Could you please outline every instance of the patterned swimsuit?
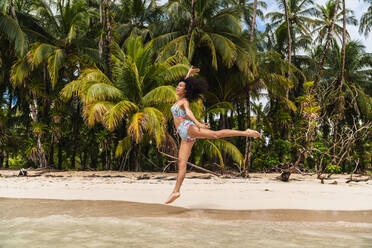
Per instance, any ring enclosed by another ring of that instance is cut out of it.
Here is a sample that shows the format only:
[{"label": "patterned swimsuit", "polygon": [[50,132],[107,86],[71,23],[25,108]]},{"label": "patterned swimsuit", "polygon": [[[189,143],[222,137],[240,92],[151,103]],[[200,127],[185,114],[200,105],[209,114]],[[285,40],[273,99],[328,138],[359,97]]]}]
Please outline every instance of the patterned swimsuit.
[{"label": "patterned swimsuit", "polygon": [[[192,142],[190,141],[195,141],[196,139],[191,137],[187,135],[189,127],[192,125],[196,125],[195,124],[193,121],[189,120],[185,120],[178,126],[177,131],[177,133],[180,135],[181,139],[187,141]],[[171,107],[171,111],[174,118],[186,118],[187,116],[185,111],[181,109],[178,105],[174,105]]]}]

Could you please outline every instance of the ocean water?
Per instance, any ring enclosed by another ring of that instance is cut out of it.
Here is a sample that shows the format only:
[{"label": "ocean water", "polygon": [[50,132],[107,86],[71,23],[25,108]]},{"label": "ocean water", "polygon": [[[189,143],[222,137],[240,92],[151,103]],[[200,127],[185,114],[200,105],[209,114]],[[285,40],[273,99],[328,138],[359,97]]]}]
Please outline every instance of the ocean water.
[{"label": "ocean water", "polygon": [[[98,207],[88,201],[80,201],[73,205],[69,201],[24,200],[18,200],[10,201],[3,198],[0,202],[0,248],[37,247],[37,248],[50,247],[144,247],[175,247],[179,248],[188,247],[308,247],[372,247],[372,223],[336,221],[285,221],[285,214],[282,220],[261,220],[246,218],[242,220],[237,219],[234,212],[234,218],[229,218],[234,211],[223,211],[218,213],[219,217],[206,217],[202,209],[185,215],[186,211],[169,211],[165,207],[142,204],[150,210],[153,208],[155,215],[147,213],[143,208],[139,208],[134,205],[117,205],[110,208],[106,207],[113,205],[109,202],[98,202]],[[10,211],[9,206],[15,207]],[[80,211],[76,206],[81,206]],[[293,212],[294,216],[299,212]],[[139,212],[135,213],[137,207]],[[291,214],[290,210],[286,215]],[[56,206],[60,206],[60,211]]]}]

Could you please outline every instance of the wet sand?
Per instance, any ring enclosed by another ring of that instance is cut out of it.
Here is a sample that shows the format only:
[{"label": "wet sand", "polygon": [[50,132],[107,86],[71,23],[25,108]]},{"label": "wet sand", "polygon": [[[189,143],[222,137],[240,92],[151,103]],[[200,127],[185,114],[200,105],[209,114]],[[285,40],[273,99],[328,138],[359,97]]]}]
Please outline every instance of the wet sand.
[{"label": "wet sand", "polygon": [[11,219],[16,217],[39,218],[54,215],[66,215],[79,218],[92,217],[114,217],[118,218],[147,217],[158,217],[181,218],[187,219],[191,218],[206,219],[227,220],[280,221],[307,222],[339,222],[372,223],[372,210],[360,211],[296,210],[275,209],[269,210],[224,210],[202,209],[190,209],[159,204],[150,204],[133,202],[117,201],[103,201],[61,200],[39,199],[26,199],[0,198],[0,219]]}]

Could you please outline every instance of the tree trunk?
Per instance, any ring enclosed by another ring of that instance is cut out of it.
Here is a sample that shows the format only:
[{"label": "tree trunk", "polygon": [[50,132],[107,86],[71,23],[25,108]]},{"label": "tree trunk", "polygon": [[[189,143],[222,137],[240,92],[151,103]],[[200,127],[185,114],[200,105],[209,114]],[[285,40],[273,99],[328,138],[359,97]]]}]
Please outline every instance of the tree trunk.
[{"label": "tree trunk", "polygon": [[2,151],[0,151],[0,169],[3,168],[4,156],[4,152]]},{"label": "tree trunk", "polygon": [[140,160],[140,149],[139,144],[134,144],[133,147],[132,156],[133,154],[132,158],[133,156],[134,170],[136,172],[141,171]]},{"label": "tree trunk", "polygon": [[109,4],[109,0],[105,0],[105,17],[106,25],[105,25],[107,33],[106,38],[106,73],[109,79],[111,80],[112,76],[111,63],[111,38],[112,40],[111,33],[111,25],[110,21]]},{"label": "tree trunk", "polygon": [[254,39],[255,31],[256,20],[257,12],[257,8],[258,0],[254,0],[253,13],[252,19],[252,23],[250,37],[250,43],[253,43]]},{"label": "tree trunk", "polygon": [[9,154],[7,151],[5,154],[5,169],[9,169]]},{"label": "tree trunk", "polygon": [[192,14],[190,22],[188,29],[188,41],[190,41],[191,37],[192,30],[193,30],[195,15],[195,5],[194,0],[192,0],[191,5],[192,11],[191,15]]},{"label": "tree trunk", "polygon": [[[285,10],[286,22],[287,26],[288,44],[288,61],[289,65],[288,72],[288,79],[290,79],[291,75],[290,70],[290,66],[292,62],[292,42],[290,25],[288,9],[287,2],[286,0],[283,0],[283,2]],[[289,96],[289,87],[287,87],[286,90],[286,98],[290,97]]]},{"label": "tree trunk", "polygon": [[52,140],[51,143],[49,154],[49,159],[48,164],[52,166],[54,167],[52,168],[55,168],[54,159],[54,143]]},{"label": "tree trunk", "polygon": [[339,85],[340,89],[339,88],[340,92],[342,90],[342,86],[344,81],[345,67],[346,47],[346,4],[346,0],[343,0],[343,33],[342,50],[342,56],[341,61],[342,66],[341,69],[340,86]]},{"label": "tree trunk", "polygon": [[62,148],[63,150],[63,146],[61,141],[59,141],[58,146],[58,169],[61,170],[62,170],[62,164],[63,160],[62,162],[63,157],[62,154],[63,156],[62,152],[63,152]]},{"label": "tree trunk", "polygon": [[16,14],[14,7],[12,3],[12,1],[10,1],[10,9],[13,17],[18,25],[19,25],[19,24]]},{"label": "tree trunk", "polygon": [[[250,137],[246,137],[246,144],[245,155],[243,163],[243,169],[244,177],[247,177],[247,171],[249,170],[251,157],[251,141]],[[250,88],[248,84],[247,83],[246,92],[246,101],[247,115],[246,113],[247,119],[247,128],[250,128],[251,126],[250,103]]]},{"label": "tree trunk", "polygon": [[83,154],[82,165],[82,170],[86,170],[87,159],[88,157],[88,152],[86,151],[85,150]]},{"label": "tree trunk", "polygon": [[[39,163],[39,168],[45,168],[47,167],[47,163],[46,156],[45,152],[42,146],[41,139],[41,133],[42,132],[38,131],[33,133],[36,135],[37,141],[37,149],[36,147],[37,153],[37,159]],[[36,106],[35,102],[37,101],[35,99],[31,99],[30,108],[31,112],[31,116],[33,120],[34,123],[38,123],[38,119]]]},{"label": "tree trunk", "polygon": [[323,65],[325,61],[326,56],[328,49],[330,43],[332,38],[332,34],[334,30],[334,26],[336,21],[337,13],[339,5],[339,1],[341,0],[336,0],[334,15],[332,19],[331,26],[328,31],[325,45],[320,62],[319,61],[317,73],[314,83],[314,84],[312,88],[314,89],[320,80],[320,79],[322,72]]},{"label": "tree trunk", "polygon": [[[247,177],[247,170],[249,170],[251,157],[251,139],[248,137],[246,137],[246,144],[245,155],[243,163],[243,169],[244,177]],[[257,8],[258,0],[254,0],[254,6],[252,20],[250,37],[250,41],[251,45],[254,42],[255,30],[257,12]],[[247,82],[246,89],[246,101],[247,115],[246,113],[247,119],[247,128],[251,128],[251,124],[250,105],[250,87],[248,83]]]}]

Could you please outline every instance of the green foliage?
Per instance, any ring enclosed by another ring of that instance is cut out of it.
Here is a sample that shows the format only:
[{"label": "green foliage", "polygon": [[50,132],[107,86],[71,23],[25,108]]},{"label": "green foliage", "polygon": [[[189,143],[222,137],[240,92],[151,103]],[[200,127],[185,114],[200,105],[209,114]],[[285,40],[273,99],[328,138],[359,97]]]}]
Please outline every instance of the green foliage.
[{"label": "green foliage", "polygon": [[334,165],[328,165],[326,168],[325,172],[328,173],[334,173],[336,174],[341,173],[342,170],[340,166]]},{"label": "green foliage", "polygon": [[[174,129],[170,107],[177,99],[175,87],[179,78],[186,75],[191,65],[200,68],[199,76],[209,81],[209,89],[202,99],[191,104],[191,109],[198,120],[209,123],[213,130],[226,129],[245,130],[250,122],[250,128],[259,130],[264,136],[264,141],[252,140],[251,145],[251,162],[247,167],[252,171],[266,171],[282,163],[294,163],[299,159],[300,165],[314,172],[340,173],[353,171],[357,162],[359,171],[366,171],[372,167],[371,141],[372,101],[372,57],[361,43],[353,40],[347,32],[344,79],[340,77],[343,54],[340,46],[343,30],[341,9],[335,12],[335,0],[318,6],[314,1],[295,0],[287,1],[293,50],[288,51],[288,31],[283,1],[277,1],[279,10],[264,17],[262,10],[268,2],[258,1],[257,15],[266,21],[266,31],[254,30],[252,44],[251,39],[254,1],[225,1],[215,0],[195,1],[194,10],[189,0],[168,0],[160,7],[158,1],[129,0],[111,1],[108,7],[111,23],[111,37],[110,50],[105,17],[100,21],[100,1],[24,0],[14,1],[2,0],[0,5],[0,159],[2,168],[7,162],[11,168],[38,166],[45,156],[48,166],[60,169],[125,170],[159,170],[167,166],[167,159],[158,152],[160,148],[176,156],[180,140]],[[221,165],[223,169],[235,169],[243,164],[246,141],[244,136],[216,140],[197,140],[189,160],[202,166]],[[360,32],[369,35],[371,6],[361,18]],[[335,145],[342,138],[363,127],[346,146]],[[356,25],[353,13],[346,9],[348,24]],[[330,34],[330,25],[336,13],[335,29]],[[331,37],[329,49],[325,50],[325,38]],[[319,61],[326,51],[323,67],[319,68]],[[111,76],[107,72],[110,64],[112,71]],[[318,68],[320,77],[315,85]],[[289,63],[288,52],[293,56]]]}]

